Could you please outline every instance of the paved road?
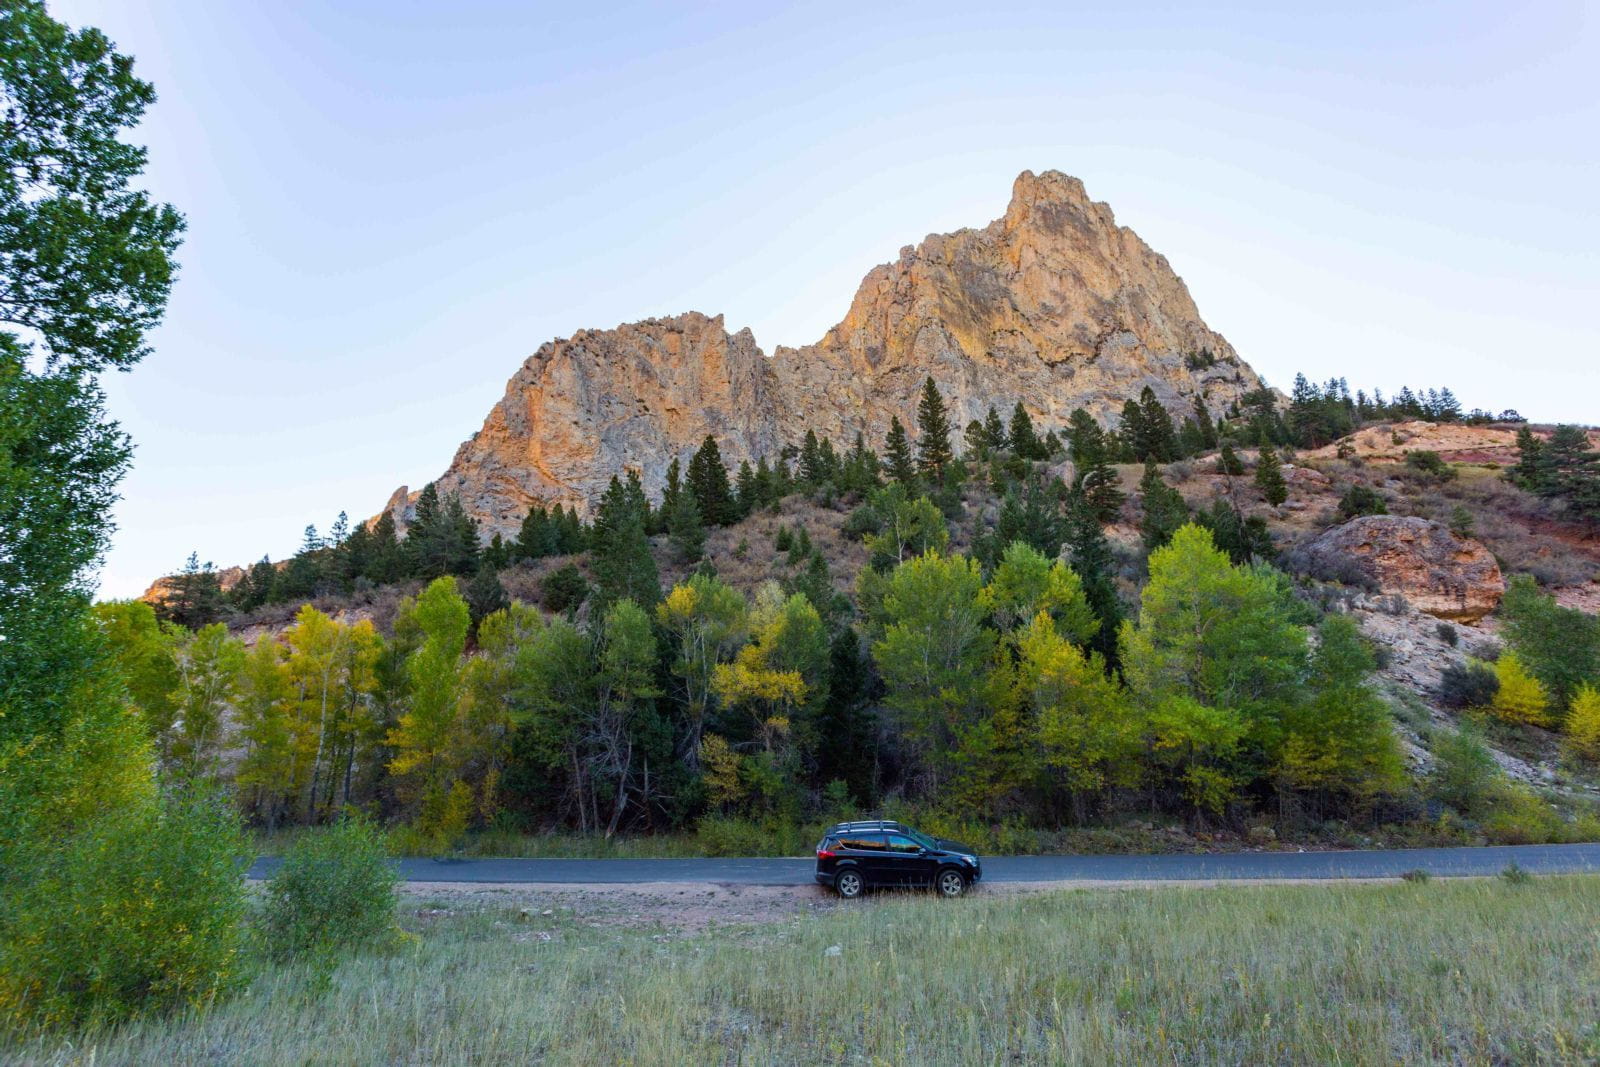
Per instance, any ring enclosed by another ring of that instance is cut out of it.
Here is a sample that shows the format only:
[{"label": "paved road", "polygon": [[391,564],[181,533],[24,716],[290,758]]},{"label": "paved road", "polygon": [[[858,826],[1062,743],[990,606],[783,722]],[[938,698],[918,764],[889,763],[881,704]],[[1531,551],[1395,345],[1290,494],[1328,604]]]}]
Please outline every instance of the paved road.
[{"label": "paved road", "polygon": [[[1335,852],[993,857],[983,860],[985,881],[1026,882],[1082,880],[1248,880],[1394,877],[1418,868],[1436,876],[1493,875],[1514,863],[1532,873],[1600,872],[1600,844],[1578,844]],[[686,882],[761,885],[812,885],[812,858],[693,859],[493,859],[438,860],[409,858],[397,862],[406,881],[482,883],[611,883]],[[279,861],[264,857],[251,868],[251,877],[267,877]]]}]

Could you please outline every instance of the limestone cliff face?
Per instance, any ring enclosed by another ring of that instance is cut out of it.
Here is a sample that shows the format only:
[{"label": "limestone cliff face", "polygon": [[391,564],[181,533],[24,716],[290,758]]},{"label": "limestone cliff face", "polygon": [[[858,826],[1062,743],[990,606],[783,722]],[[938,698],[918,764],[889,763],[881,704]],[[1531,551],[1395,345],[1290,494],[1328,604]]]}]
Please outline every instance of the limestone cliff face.
[{"label": "limestone cliff face", "polygon": [[[693,313],[582,333],[546,344],[523,364],[479,432],[461,446],[438,487],[458,494],[486,531],[511,532],[534,500],[589,508],[614,474],[638,469],[648,493],[659,494],[670,459],[685,460],[707,434],[714,435],[730,464],[775,453],[811,428],[846,447],[858,431],[876,445],[895,414],[913,431],[918,391],[929,374],[942,387],[958,430],[993,405],[1004,414],[1020,399],[1043,431],[1061,426],[1077,405],[1112,424],[1122,404],[1148,386],[1180,416],[1201,395],[1215,413],[1261,383],[1222,336],[1207,328],[1180,277],[1132,231],[1116,224],[1109,206],[1089,200],[1079,180],[1056,172],[1021,174],[1005,215],[982,229],[932,236],[867,274],[844,320],[814,345],[764,356],[747,329],[729,335],[721,319]],[[402,520],[413,494],[398,490],[390,506]],[[1190,371],[1187,356],[1209,351],[1215,364]]]},{"label": "limestone cliff face", "polygon": [[[693,312],[671,318],[653,319],[546,343],[522,365],[479,431],[461,446],[438,487],[459,494],[466,508],[489,531],[513,532],[533,501],[588,507],[603,493],[611,477],[633,468],[651,493],[659,493],[672,458],[685,459],[710,433],[730,462],[776,454],[784,442],[778,431],[776,387],[770,366],[748,329],[729,335],[722,320]],[[397,493],[389,509],[410,504],[415,495]]]},{"label": "limestone cliff face", "polygon": [[[868,274],[844,320],[813,347],[777,350],[773,359],[792,418],[804,411],[807,423],[838,438],[864,428],[870,438],[880,438],[892,414],[913,427],[918,391],[930,373],[946,395],[958,428],[995,406],[1004,414],[1020,399],[1043,428],[1059,427],[1077,405],[1108,422],[1148,384],[1177,414],[1198,391],[1217,409],[1260,383],[1223,337],[1207,328],[1180,277],[1130,229],[1117,226],[1109,206],[1089,200],[1080,180],[1057,172],[1019,175],[1006,214],[983,229],[931,236]],[[1186,356],[1209,350],[1218,362],[1200,373],[1187,370]]]}]

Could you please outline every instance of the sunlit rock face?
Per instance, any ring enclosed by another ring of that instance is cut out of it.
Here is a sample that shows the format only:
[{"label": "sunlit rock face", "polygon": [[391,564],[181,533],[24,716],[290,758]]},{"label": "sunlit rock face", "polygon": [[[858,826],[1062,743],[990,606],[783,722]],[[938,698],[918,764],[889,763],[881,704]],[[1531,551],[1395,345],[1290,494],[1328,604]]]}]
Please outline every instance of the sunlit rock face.
[{"label": "sunlit rock face", "polygon": [[[1117,225],[1109,206],[1089,200],[1080,181],[1058,172],[1021,174],[1004,215],[983,228],[929,236],[865,277],[844,319],[815,344],[764,355],[748,329],[729,334],[722,319],[694,312],[578,334],[546,343],[519,368],[481,429],[460,447],[438,487],[458,494],[486,531],[511,532],[533,501],[591,508],[613,475],[637,469],[649,494],[658,495],[671,459],[685,460],[709,433],[731,465],[773,454],[812,429],[846,447],[858,432],[878,444],[894,415],[913,428],[919,389],[929,375],[940,385],[958,428],[995,406],[1005,415],[1020,399],[1043,432],[1062,425],[1073,408],[1083,406],[1107,423],[1146,386],[1180,416],[1201,396],[1215,414],[1261,383],[1223,337],[1205,325],[1183,281],[1133,231]],[[390,506],[403,519],[415,494],[398,491]]]}]

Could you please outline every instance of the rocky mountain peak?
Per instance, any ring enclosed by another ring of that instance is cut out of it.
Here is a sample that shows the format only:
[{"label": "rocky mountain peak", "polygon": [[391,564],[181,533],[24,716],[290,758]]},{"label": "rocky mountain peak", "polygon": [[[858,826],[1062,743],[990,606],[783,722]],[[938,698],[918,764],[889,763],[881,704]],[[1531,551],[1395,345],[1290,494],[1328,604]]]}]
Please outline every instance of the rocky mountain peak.
[{"label": "rocky mountain peak", "polygon": [[[1108,205],[1091,200],[1080,180],[1056,171],[1024,172],[1016,178],[1005,214],[982,228],[932,235],[867,273],[843,319],[812,346],[779,348],[767,359],[748,328],[729,334],[723,318],[694,312],[579,333],[547,343],[525,361],[478,432],[460,447],[439,488],[457,494],[488,531],[511,532],[533,501],[590,508],[613,476],[635,468],[649,493],[659,493],[672,458],[684,461],[709,433],[732,464],[773,454],[811,429],[846,446],[858,432],[880,442],[893,416],[913,427],[918,392],[929,375],[942,387],[957,427],[995,407],[1004,413],[1020,400],[1044,430],[1059,427],[1078,405],[1111,424],[1125,401],[1147,386],[1178,413],[1200,396],[1215,412],[1261,384],[1224,338],[1205,325],[1183,281],[1134,231],[1118,225]],[[403,520],[409,493],[391,505]]]}]

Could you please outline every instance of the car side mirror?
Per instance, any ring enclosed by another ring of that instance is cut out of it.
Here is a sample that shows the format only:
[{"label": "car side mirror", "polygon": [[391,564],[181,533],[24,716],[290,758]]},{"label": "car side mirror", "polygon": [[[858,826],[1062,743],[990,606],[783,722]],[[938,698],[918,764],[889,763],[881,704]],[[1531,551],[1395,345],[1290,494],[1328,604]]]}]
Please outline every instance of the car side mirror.
[{"label": "car side mirror", "polygon": [[929,854],[929,850],[925,847],[919,847],[917,855],[921,857],[925,856]]}]

